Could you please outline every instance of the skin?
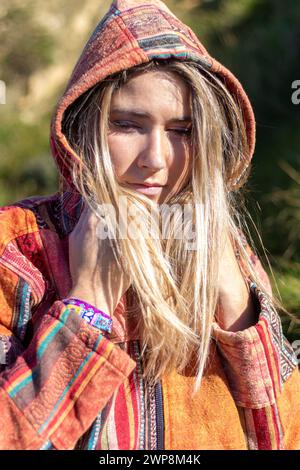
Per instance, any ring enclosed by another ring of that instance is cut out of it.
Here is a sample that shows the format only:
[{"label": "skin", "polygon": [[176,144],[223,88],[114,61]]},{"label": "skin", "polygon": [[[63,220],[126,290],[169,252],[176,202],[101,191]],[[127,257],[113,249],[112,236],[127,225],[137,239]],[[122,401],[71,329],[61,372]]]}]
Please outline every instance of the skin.
[{"label": "skin", "polygon": [[[190,178],[192,161],[191,156],[190,134],[191,120],[190,91],[185,82],[175,73],[160,71],[153,71],[132,77],[129,81],[113,94],[111,106],[108,142],[113,165],[118,183],[133,189],[132,183],[155,182],[163,185],[155,195],[146,195],[158,203],[166,202],[169,197],[184,187]],[[78,225],[70,236],[69,245],[71,263],[70,267],[73,283],[73,287],[69,295],[79,297],[107,312],[113,312],[123,294],[129,286],[129,282],[116,268],[107,246],[95,248],[97,244],[92,242],[93,234],[97,221],[89,209],[83,212]],[[219,306],[216,319],[221,328],[232,331],[242,330],[256,323],[258,319],[247,285],[242,274],[228,236],[221,262]],[[97,267],[99,258],[103,260],[105,250],[105,262],[99,264],[106,269],[99,272],[91,269],[91,263]],[[148,115],[132,115],[137,111]],[[119,289],[115,289],[115,284],[119,284]]]},{"label": "skin", "polygon": [[[135,76],[113,95],[110,114],[110,125],[108,140],[112,161],[118,182],[123,185],[130,187],[130,183],[154,182],[164,185],[157,195],[146,196],[161,204],[172,194],[176,194],[188,180],[191,174],[190,139],[191,125],[190,96],[189,89],[183,80],[177,75],[160,71]],[[122,110],[136,111],[148,114],[150,116],[136,116],[128,113],[124,114],[120,112]],[[185,117],[189,119],[180,122]]]}]

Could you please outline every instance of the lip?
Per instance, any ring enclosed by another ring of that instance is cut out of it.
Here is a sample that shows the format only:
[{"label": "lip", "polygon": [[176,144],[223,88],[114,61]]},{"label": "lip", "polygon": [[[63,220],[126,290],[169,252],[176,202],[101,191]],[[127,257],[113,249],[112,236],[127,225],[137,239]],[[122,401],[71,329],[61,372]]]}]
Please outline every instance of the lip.
[{"label": "lip", "polygon": [[153,195],[159,194],[164,186],[165,185],[154,184],[156,183],[151,184],[149,183],[141,184],[131,183],[127,183],[131,186],[134,187],[135,190],[144,194]]}]

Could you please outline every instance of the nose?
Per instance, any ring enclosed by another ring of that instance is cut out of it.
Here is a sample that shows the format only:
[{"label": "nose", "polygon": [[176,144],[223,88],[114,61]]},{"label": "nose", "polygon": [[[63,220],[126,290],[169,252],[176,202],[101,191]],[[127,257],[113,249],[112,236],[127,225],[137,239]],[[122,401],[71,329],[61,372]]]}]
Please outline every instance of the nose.
[{"label": "nose", "polygon": [[168,142],[163,130],[159,129],[155,129],[147,135],[146,146],[140,154],[138,160],[138,166],[141,168],[146,168],[157,171],[164,169],[167,165],[169,150]]}]

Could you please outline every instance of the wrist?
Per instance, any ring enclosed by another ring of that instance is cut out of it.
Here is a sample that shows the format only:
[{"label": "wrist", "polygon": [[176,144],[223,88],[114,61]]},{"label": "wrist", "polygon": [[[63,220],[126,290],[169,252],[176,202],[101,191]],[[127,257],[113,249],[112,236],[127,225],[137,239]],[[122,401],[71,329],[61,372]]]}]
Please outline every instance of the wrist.
[{"label": "wrist", "polygon": [[217,311],[217,317],[219,325],[223,330],[236,331],[243,330],[256,324],[259,318],[259,314],[256,303],[254,302],[253,295],[249,285],[248,288],[245,284],[239,288],[241,289],[234,289],[228,294],[223,293],[219,298],[219,301]]},{"label": "wrist", "polygon": [[111,310],[106,300],[93,292],[89,290],[76,287],[73,287],[69,292],[66,297],[67,298],[76,298],[81,300],[95,307],[99,310],[103,311],[106,314],[110,316],[111,312]]}]

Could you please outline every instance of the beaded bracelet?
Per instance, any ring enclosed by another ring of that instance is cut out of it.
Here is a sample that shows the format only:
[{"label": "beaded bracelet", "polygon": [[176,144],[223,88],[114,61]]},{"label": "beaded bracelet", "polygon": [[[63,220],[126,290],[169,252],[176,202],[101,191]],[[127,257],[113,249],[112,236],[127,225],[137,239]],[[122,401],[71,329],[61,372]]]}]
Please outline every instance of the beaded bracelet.
[{"label": "beaded bracelet", "polygon": [[80,317],[84,319],[88,323],[97,328],[107,332],[111,334],[112,326],[112,318],[108,315],[102,311],[98,309],[92,305],[82,300],[77,298],[72,297],[61,300],[67,306],[71,306],[76,310]]}]

